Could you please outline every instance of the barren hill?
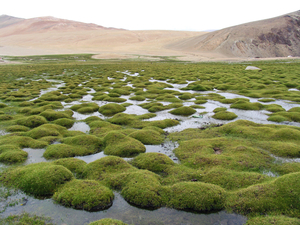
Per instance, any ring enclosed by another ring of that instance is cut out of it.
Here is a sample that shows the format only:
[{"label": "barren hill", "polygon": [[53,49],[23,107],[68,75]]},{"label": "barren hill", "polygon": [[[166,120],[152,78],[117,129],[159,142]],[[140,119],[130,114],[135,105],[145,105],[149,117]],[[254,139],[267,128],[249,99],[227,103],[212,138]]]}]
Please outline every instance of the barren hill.
[{"label": "barren hill", "polygon": [[21,19],[1,28],[1,24],[7,24],[11,18],[2,16],[0,19],[0,55],[23,55],[46,54],[86,53],[99,53],[99,58],[119,58],[130,57],[135,54],[144,55],[181,55],[181,52],[165,49],[163,46],[170,43],[205,33],[203,32],[167,31],[131,31],[122,29],[108,28],[94,24],[89,24],[73,21],[60,19],[52,17],[43,17],[28,19]]},{"label": "barren hill", "polygon": [[288,14],[267,20],[258,21],[227,28],[212,32],[169,31],[153,30],[132,31],[123,29],[109,28],[94,24],[90,24],[51,17],[43,17],[28,19],[17,18],[4,15],[0,16],[0,55],[32,55],[55,54],[82,53],[89,53],[98,54],[97,58],[133,58],[141,56],[145,58],[155,56],[177,56],[181,59],[196,61],[211,60],[240,59],[276,57],[300,56],[300,11]]},{"label": "barren hill", "polygon": [[300,56],[300,10],[292,13],[270,19],[253,22],[227,28],[202,35],[167,45],[167,48],[183,51],[198,52],[207,52],[223,54],[224,56],[233,57],[286,57],[290,55],[295,56]]}]

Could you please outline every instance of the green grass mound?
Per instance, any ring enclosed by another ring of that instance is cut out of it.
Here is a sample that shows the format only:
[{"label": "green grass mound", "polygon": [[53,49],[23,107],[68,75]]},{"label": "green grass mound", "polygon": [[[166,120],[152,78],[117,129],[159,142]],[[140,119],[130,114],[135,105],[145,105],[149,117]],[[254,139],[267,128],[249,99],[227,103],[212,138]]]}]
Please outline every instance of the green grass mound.
[{"label": "green grass mound", "polygon": [[73,114],[73,112],[69,110],[65,111],[57,111],[50,109],[45,110],[44,112],[40,113],[40,117],[41,116],[45,117],[48,121],[52,121],[62,118],[67,118],[71,119]]},{"label": "green grass mound", "polygon": [[216,108],[212,111],[215,113],[226,111],[227,111],[227,108],[223,107],[220,107]]},{"label": "green grass mound", "polygon": [[35,163],[37,164],[32,164],[25,166],[7,170],[3,172],[0,178],[1,182],[7,185],[12,185],[22,190],[27,193],[39,196],[45,196],[52,195],[56,191],[59,186],[72,179],[73,179],[73,174],[69,170],[62,166],[58,165],[54,165],[47,163]]},{"label": "green grass mound", "polygon": [[265,106],[260,103],[252,103],[244,101],[238,101],[236,102],[232,104],[231,104],[230,108],[233,108],[245,110],[262,110],[264,107]]},{"label": "green grass mound", "polygon": [[99,107],[96,103],[84,103],[77,105],[73,105],[70,109],[74,111],[76,111],[82,114],[87,114],[92,113],[98,111]]},{"label": "green grass mound", "polygon": [[5,218],[1,218],[0,221],[0,223],[8,225],[53,225],[50,218],[42,217],[34,215],[28,214],[30,213],[23,212],[22,214],[18,215],[11,215]]},{"label": "green grass mound", "polygon": [[91,116],[87,118],[83,121],[89,124],[90,123],[94,121],[104,121],[102,119],[97,116]]},{"label": "green grass mound", "polygon": [[183,182],[172,185],[174,186],[169,186],[165,187],[164,194],[163,196],[166,200],[167,206],[174,208],[183,210],[204,211],[220,210],[224,208],[225,201],[226,197],[225,195],[226,193],[224,189],[216,185],[199,182]]},{"label": "green grass mound", "polygon": [[138,119],[136,115],[123,113],[119,113],[115,114],[112,118],[111,117],[108,121],[115,124],[122,125],[131,125],[133,123],[137,122]]},{"label": "green grass mound", "polygon": [[150,112],[154,113],[155,112],[162,111],[168,109],[168,106],[166,106],[159,102],[152,102],[148,103],[143,103],[138,106],[140,106],[145,109],[146,109]]},{"label": "green grass mound", "polygon": [[25,107],[32,106],[35,104],[31,101],[26,101],[28,102],[25,101],[20,103],[19,104],[20,107]]},{"label": "green grass mound", "polygon": [[298,200],[300,196],[300,188],[299,184],[300,174],[299,172],[297,173],[293,173],[282,176],[272,181],[257,185],[251,186],[236,192],[231,193],[227,200],[227,207],[238,213],[254,215],[258,213],[263,214],[268,214],[272,212],[282,214],[293,217],[300,217],[300,206]]},{"label": "green grass mound", "polygon": [[69,97],[65,95],[60,93],[59,91],[52,91],[50,92],[49,92],[41,96],[38,100],[41,101],[62,101],[68,98]]},{"label": "green grass mound", "polygon": [[290,142],[271,141],[260,141],[262,142],[258,142],[258,146],[273,154],[277,156],[284,157],[295,158],[299,158],[300,156],[300,147],[298,144]]},{"label": "green grass mound", "polygon": [[127,224],[122,222],[122,221],[114,219],[108,218],[104,218],[106,219],[100,219],[102,220],[95,221],[89,224],[90,225],[127,225]]},{"label": "green grass mound", "polygon": [[134,96],[129,98],[130,100],[143,101],[146,99],[144,96],[136,95],[138,96]]},{"label": "green grass mound", "polygon": [[119,157],[113,156],[106,156],[88,164],[87,164],[85,168],[84,167],[83,177],[87,179],[95,180],[103,182],[106,185],[114,188],[119,189],[124,181],[124,179],[120,179],[116,177],[120,175],[120,174],[125,173],[129,173],[133,171],[136,171],[136,169],[123,159]]},{"label": "green grass mound", "polygon": [[0,103],[0,108],[4,108],[8,106],[4,103]]},{"label": "green grass mound", "polygon": [[201,179],[202,182],[214,184],[220,186],[225,189],[228,190],[234,190],[248,187],[249,186],[267,181],[273,179],[271,178],[262,174],[254,172],[246,172],[236,171],[225,169],[221,167],[215,167],[217,168],[213,168],[207,172],[203,173]]},{"label": "green grass mound", "polygon": [[164,130],[158,127],[152,126],[147,126],[142,128],[144,129],[142,130],[153,130],[161,134],[164,134],[166,132]]},{"label": "green grass mound", "polygon": [[126,107],[123,106],[115,103],[108,103],[108,104],[101,106],[98,111],[102,114],[106,116],[111,116],[118,113],[122,112],[126,110]]},{"label": "green grass mound", "polygon": [[27,159],[28,155],[28,153],[24,151],[19,147],[15,145],[11,144],[6,144],[8,145],[1,145],[0,148],[0,162],[11,164],[14,163],[18,163],[23,162]]},{"label": "green grass mound", "polygon": [[142,208],[158,208],[162,206],[163,202],[161,195],[159,193],[161,186],[158,176],[148,171],[141,170],[136,172],[131,173],[124,178],[124,185],[122,189],[121,194],[127,202]]},{"label": "green grass mound", "polygon": [[14,136],[8,135],[4,135],[6,136],[0,136],[0,146],[3,145],[12,144],[17,146],[21,148],[35,148],[35,149],[47,147],[48,143],[44,141],[36,140],[30,137],[21,136],[17,136],[13,135]]},{"label": "green grass mound", "polygon": [[244,140],[238,140],[228,139],[220,137],[221,138],[202,138],[185,141],[180,142],[180,146],[174,150],[176,155],[183,165],[189,166],[193,168],[212,168],[216,166],[221,166],[228,169],[248,171],[258,171],[262,168],[267,168],[273,160],[271,156],[266,152],[262,151],[256,147],[250,147],[251,143]]},{"label": "green grass mound", "polygon": [[71,171],[74,175],[76,177],[82,177],[83,172],[87,163],[85,161],[75,158],[62,158],[64,159],[59,159],[52,162],[52,164],[57,165],[61,165],[65,167]]},{"label": "green grass mound", "polygon": [[108,96],[104,98],[103,101],[112,102],[120,103],[128,101],[126,99],[118,97],[112,97]]},{"label": "green grass mound", "polygon": [[153,130],[137,130],[129,135],[129,137],[133,138],[140,141],[141,142],[146,145],[156,145],[161,144],[164,140],[163,136],[158,132]]},{"label": "green grass mound", "polygon": [[71,119],[66,118],[62,118],[60,119],[54,120],[53,123],[67,128],[70,128],[74,125],[75,121]]},{"label": "green grass mound", "polygon": [[53,145],[49,145],[43,155],[46,159],[55,159],[72,157],[77,156],[81,156],[93,154],[95,153],[95,150],[87,147],[78,146],[74,145],[62,144],[55,144]]},{"label": "green grass mound", "polygon": [[98,121],[94,121],[90,123],[89,122],[90,129],[91,127],[90,133],[98,137],[104,137],[107,133],[111,131],[118,130],[122,129],[122,127],[118,125],[116,125],[106,121],[100,121],[96,120]]},{"label": "green grass mound", "polygon": [[296,218],[292,218],[285,216],[279,215],[277,216],[268,215],[264,216],[259,216],[248,219],[246,225],[275,225],[273,224],[280,225],[300,225],[300,219]]},{"label": "green grass mound", "polygon": [[102,139],[99,138],[94,135],[91,135],[86,134],[82,135],[76,135],[78,136],[64,138],[62,141],[65,144],[72,145],[80,147],[85,147],[89,149],[95,153],[100,151],[102,147],[103,143]]},{"label": "green grass mound", "polygon": [[57,202],[65,206],[70,207],[77,209],[83,209],[89,211],[97,211],[106,209],[110,207],[114,198],[113,192],[108,188],[100,184],[96,181],[90,180],[79,180],[73,179],[73,180],[65,184],[53,195],[53,199]]},{"label": "green grass mound", "polygon": [[226,111],[221,111],[216,113],[212,116],[214,119],[225,120],[232,120],[238,117],[237,116],[235,113]]},{"label": "green grass mound", "polygon": [[289,121],[300,122],[300,112],[296,112],[290,111],[287,112],[283,111],[279,111],[281,112],[276,112],[271,115],[268,119],[269,120],[274,119],[275,115],[278,119],[278,117],[282,117],[285,118],[285,121]]},{"label": "green grass mound", "polygon": [[31,129],[25,126],[19,125],[13,125],[8,127],[7,127],[4,129],[8,132],[26,132],[30,130]]},{"label": "green grass mound", "polygon": [[179,115],[188,116],[193,114],[197,111],[196,110],[192,108],[187,106],[182,106],[184,107],[180,107],[170,111],[168,112],[175,115]]},{"label": "green grass mound", "polygon": [[291,173],[300,172],[300,163],[298,162],[290,162],[288,163],[284,163],[276,165],[276,166],[275,170],[277,174],[283,175]]},{"label": "green grass mound", "polygon": [[124,135],[119,132],[115,131],[110,131],[104,138],[104,146],[105,144],[104,153],[107,155],[113,155],[123,157],[128,157],[136,155],[140,153],[144,153],[146,150],[145,146],[139,141],[133,138]]},{"label": "green grass mound", "polygon": [[201,99],[194,101],[195,104],[203,104],[207,103],[207,100]]},{"label": "green grass mound", "polygon": [[13,118],[13,116],[6,114],[1,114],[0,117],[0,121],[5,121],[14,119]]},{"label": "green grass mound", "polygon": [[59,136],[62,137],[62,135],[66,130],[66,128],[58,125],[52,124],[45,124],[38,127],[34,128],[31,130],[23,134],[25,136],[26,136],[30,137],[34,139],[38,139],[44,137],[50,136],[59,137]]},{"label": "green grass mound", "polygon": [[294,107],[290,109],[289,108],[288,112],[300,112],[300,107]]},{"label": "green grass mound", "polygon": [[48,123],[46,119],[44,118],[46,117],[35,115],[27,117],[20,119],[15,122],[19,125],[25,126],[31,128],[37,127],[44,124]]},{"label": "green grass mound", "polygon": [[154,126],[159,128],[164,129],[168,127],[170,127],[178,125],[180,122],[178,120],[170,119],[164,119],[164,120],[148,121],[147,120],[145,126]]},{"label": "green grass mound", "polygon": [[238,120],[227,124],[223,126],[218,129],[221,134],[223,134],[243,138],[250,140],[256,139],[254,140],[271,141],[286,141],[298,143],[297,141],[300,137],[300,132],[298,127],[288,126],[268,125],[264,125],[245,120]]},{"label": "green grass mound", "polygon": [[283,116],[277,115],[272,115],[266,120],[276,122],[281,123],[279,122],[289,121],[289,119]]},{"label": "green grass mound", "polygon": [[275,101],[275,99],[265,98],[261,98],[263,99],[259,99],[258,101],[263,102],[271,102]]},{"label": "green grass mound", "polygon": [[188,100],[194,97],[194,95],[190,93],[184,93],[178,97],[180,98],[178,99],[184,100]]},{"label": "green grass mound", "polygon": [[131,161],[130,163],[134,166],[140,169],[146,169],[148,170],[156,173],[165,172],[165,170],[171,166],[174,166],[175,164],[169,157],[164,154],[160,153],[143,153],[141,154],[140,154]]}]

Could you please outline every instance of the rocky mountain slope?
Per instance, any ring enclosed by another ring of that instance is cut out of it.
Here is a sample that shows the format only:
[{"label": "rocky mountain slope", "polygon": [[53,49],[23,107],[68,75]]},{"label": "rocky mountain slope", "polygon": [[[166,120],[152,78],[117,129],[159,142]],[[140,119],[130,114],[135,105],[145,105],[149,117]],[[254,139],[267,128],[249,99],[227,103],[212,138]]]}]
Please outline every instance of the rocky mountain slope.
[{"label": "rocky mountain slope", "polygon": [[209,33],[167,45],[167,48],[183,51],[200,52],[213,52],[222,54],[229,57],[275,57],[300,56],[300,10],[298,11],[274,18],[253,22],[231,27]]},{"label": "rocky mountain slope", "polygon": [[149,31],[145,30],[139,31],[133,31],[113,28],[109,28],[94,24],[90,24],[51,17],[43,17],[28,19],[24,19],[12,17],[5,15],[0,16],[0,55],[20,55],[53,54],[82,53],[90,53],[99,54],[101,58],[126,58],[139,55],[154,56],[180,56],[182,60],[202,61],[213,60],[262,58],[296,56],[300,56],[300,10],[292,13],[269,19],[239,25],[211,32],[167,31]]}]

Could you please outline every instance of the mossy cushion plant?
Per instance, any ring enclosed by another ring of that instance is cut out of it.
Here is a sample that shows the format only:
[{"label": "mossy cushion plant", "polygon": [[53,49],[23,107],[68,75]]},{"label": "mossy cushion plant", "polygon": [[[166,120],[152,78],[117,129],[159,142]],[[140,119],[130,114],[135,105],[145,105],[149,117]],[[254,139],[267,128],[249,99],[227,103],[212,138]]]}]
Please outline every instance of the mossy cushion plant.
[{"label": "mossy cushion plant", "polygon": [[73,114],[73,112],[69,110],[63,111],[57,111],[50,109],[48,109],[46,110],[39,115],[45,117],[48,121],[52,121],[62,118],[67,118],[71,119]]},{"label": "mossy cushion plant", "polygon": [[116,125],[106,121],[100,121],[96,120],[98,121],[93,121],[88,124],[90,126],[91,130],[90,129],[90,134],[96,135],[98,137],[103,137],[109,132],[114,130],[118,130],[122,129],[122,127],[118,125]]},{"label": "mossy cushion plant", "polygon": [[210,170],[201,173],[200,181],[217,185],[227,190],[235,190],[248,187],[252,185],[265,182],[274,179],[272,178],[262,174],[255,172],[247,172],[237,171],[226,169],[222,167],[215,167]]},{"label": "mossy cushion plant", "polygon": [[25,126],[31,128],[37,127],[43,124],[44,124],[48,123],[46,119],[44,118],[46,117],[36,115],[32,115],[34,116],[25,117],[17,120],[16,123],[19,125]]},{"label": "mossy cushion plant", "polygon": [[61,165],[65,167],[71,171],[74,175],[76,177],[81,177],[85,168],[85,166],[88,164],[84,161],[76,158],[62,158],[64,159],[59,159],[52,162],[51,163],[55,165]]},{"label": "mossy cushion plant", "polygon": [[270,165],[273,160],[271,156],[266,152],[262,151],[255,147],[250,147],[251,143],[244,140],[233,140],[220,137],[221,138],[208,138],[194,139],[180,142],[180,146],[174,150],[175,153],[178,158],[184,165],[189,166],[193,168],[211,168],[217,166],[221,166],[228,169],[252,171],[256,171],[262,168],[266,168]]},{"label": "mossy cushion plant", "polygon": [[88,149],[89,151],[93,151],[95,153],[101,151],[103,144],[103,143],[102,139],[99,138],[94,135],[82,134],[84,135],[77,135],[73,137],[69,137],[62,139],[63,144],[66,144],[80,147],[84,147]]},{"label": "mossy cushion plant", "polygon": [[14,168],[15,169],[9,169],[3,172],[0,178],[1,182],[7,185],[13,185],[27,193],[35,195],[42,196],[52,195],[56,191],[59,186],[72,179],[73,179],[73,174],[66,168],[62,166],[58,165],[54,165],[47,163],[37,163],[35,164],[31,164],[26,166]]},{"label": "mossy cushion plant", "polygon": [[162,135],[156,131],[152,130],[146,130],[142,129],[144,130],[138,130],[130,134],[129,137],[131,137],[138,140],[144,144],[147,145],[156,145],[162,143],[164,139]]},{"label": "mossy cushion plant", "polygon": [[96,181],[92,180],[79,180],[73,179],[73,180],[65,184],[53,195],[53,199],[59,203],[65,206],[70,207],[77,209],[83,209],[89,211],[94,211],[103,210],[109,208],[112,204],[113,198],[114,200],[114,195],[112,191],[108,188],[100,184]]},{"label": "mossy cushion plant", "polygon": [[224,189],[216,185],[199,182],[183,182],[172,185],[174,186],[165,186],[163,189],[163,195],[162,195],[165,200],[166,204],[171,207],[178,209],[200,211],[222,210],[225,206],[226,193]]},{"label": "mossy cushion plant", "polygon": [[257,103],[252,103],[245,101],[238,101],[236,102],[232,104],[231,104],[230,108],[233,108],[245,110],[262,110],[264,107],[265,106],[260,103],[256,102]]},{"label": "mossy cushion plant", "polygon": [[27,159],[28,153],[24,151],[19,147],[15,145],[11,144],[7,144],[9,145],[1,145],[0,148],[0,162],[12,164],[10,163],[18,163],[23,162]]},{"label": "mossy cushion plant", "polygon": [[140,169],[146,169],[150,171],[158,173],[160,172],[164,172],[168,167],[176,165],[175,164],[167,155],[160,153],[143,153],[141,154],[140,154],[131,161],[130,163],[134,166]]},{"label": "mossy cushion plant", "polygon": [[103,219],[99,220],[89,223],[89,225],[127,225],[127,224],[119,220],[108,218]]},{"label": "mossy cushion plant", "polygon": [[99,107],[96,103],[84,103],[77,105],[73,105],[70,109],[78,112],[83,114],[92,113],[98,111]]},{"label": "mossy cushion plant", "polygon": [[9,132],[25,132],[30,130],[31,129],[25,126],[19,125],[11,125],[13,126],[6,127],[5,130]]},{"label": "mossy cushion plant", "polygon": [[44,141],[36,140],[30,137],[20,136],[12,135],[14,136],[8,135],[4,135],[6,136],[0,136],[0,145],[12,144],[17,146],[21,148],[34,148],[38,149],[39,148],[43,148],[47,146],[48,144],[48,143]]},{"label": "mossy cushion plant", "polygon": [[158,208],[162,206],[163,202],[162,196],[159,193],[161,186],[159,178],[156,174],[146,171],[141,170],[139,171],[130,173],[129,175],[124,178],[124,184],[122,189],[121,194],[124,198],[124,199],[130,203],[143,208]]},{"label": "mossy cushion plant", "polygon": [[115,103],[108,103],[108,104],[101,106],[98,111],[102,114],[106,116],[111,116],[117,113],[118,113],[122,112],[126,110],[126,107],[122,106],[122,105]]},{"label": "mossy cushion plant", "polygon": [[180,107],[170,111],[168,112],[175,115],[179,115],[188,116],[193,114],[197,111],[196,110],[192,108],[187,106],[182,106],[184,107]]},{"label": "mossy cushion plant", "polygon": [[300,219],[296,218],[291,218],[287,216],[281,215],[265,215],[261,216],[253,217],[248,220],[247,221],[246,225],[274,225],[272,224],[281,225],[299,225],[300,223]]},{"label": "mossy cushion plant", "polygon": [[293,173],[282,176],[272,181],[261,184],[251,186],[245,189],[242,189],[236,192],[232,192],[227,199],[227,207],[238,213],[246,214],[255,215],[259,213],[261,214],[272,213],[270,212],[282,214],[293,217],[300,217],[300,204],[299,206],[300,189],[299,184],[300,174],[298,171],[297,173]]},{"label": "mossy cushion plant", "polygon": [[65,130],[66,132],[66,128],[62,127],[58,125],[50,124],[45,124],[38,127],[34,128],[31,130],[25,133],[22,134],[25,136],[26,136],[30,137],[34,139],[37,139],[48,136],[58,136],[62,137],[61,132],[62,134]]},{"label": "mossy cushion plant", "polygon": [[46,159],[54,159],[65,158],[69,157],[80,156],[89,155],[95,153],[95,150],[87,147],[71,145],[63,144],[52,144],[54,145],[49,145],[43,155]]},{"label": "mossy cushion plant", "polygon": [[75,121],[71,119],[65,118],[59,118],[61,119],[54,120],[53,123],[67,128],[70,128],[74,125]]},{"label": "mossy cushion plant", "polygon": [[85,178],[100,181],[107,176],[111,174],[118,173],[122,173],[135,170],[136,169],[123,159],[119,157],[115,156],[106,156],[88,164],[86,166],[84,169],[84,173],[83,174]]},{"label": "mossy cushion plant", "polygon": [[221,111],[216,113],[212,116],[214,119],[225,120],[232,120],[238,117],[237,116],[235,113],[227,111]]},{"label": "mossy cushion plant", "polygon": [[145,146],[139,141],[133,138],[124,135],[117,131],[110,131],[104,138],[104,143],[105,147],[104,149],[104,153],[108,155],[113,155],[123,157],[128,157],[136,155],[140,153],[144,153],[146,150]]}]

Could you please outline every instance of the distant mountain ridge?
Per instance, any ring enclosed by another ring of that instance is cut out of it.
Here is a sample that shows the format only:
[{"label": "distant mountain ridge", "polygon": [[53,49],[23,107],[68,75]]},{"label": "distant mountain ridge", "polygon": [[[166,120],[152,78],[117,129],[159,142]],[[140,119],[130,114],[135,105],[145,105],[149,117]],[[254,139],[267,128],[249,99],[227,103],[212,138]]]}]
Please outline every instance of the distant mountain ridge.
[{"label": "distant mountain ridge", "polygon": [[262,58],[296,56],[300,57],[300,10],[292,13],[287,14],[273,18],[239,25],[215,31],[209,32],[175,31],[146,30],[138,31],[104,27],[93,23],[86,23],[52,17],[51,16],[26,19],[18,18],[5,15],[0,16],[0,55],[24,55],[47,54],[86,53],[103,54],[99,57],[119,57],[123,58],[132,57],[136,57],[136,55],[171,56],[176,56],[180,57],[184,60],[190,60],[194,61],[231,59]]},{"label": "distant mountain ridge", "polygon": [[281,16],[269,19],[243,24],[208,33],[200,36],[195,37],[167,45],[167,48],[183,51],[202,52],[214,52],[223,54],[229,57],[286,57],[290,55],[295,56],[300,56],[300,10],[298,11]]},{"label": "distant mountain ridge", "polygon": [[25,19],[10,16],[6,15],[1,15],[0,18],[0,29],[13,24],[21,21]]},{"label": "distant mountain ridge", "polygon": [[53,31],[65,32],[72,31],[87,30],[85,31],[92,30],[120,30],[115,28],[109,28],[98,25],[91,23],[86,23],[69,20],[52,17],[51,16],[31,18],[32,19],[24,19],[8,16],[3,14],[0,18],[0,27],[1,31],[0,36],[5,36],[17,34],[34,33],[46,32]]}]

